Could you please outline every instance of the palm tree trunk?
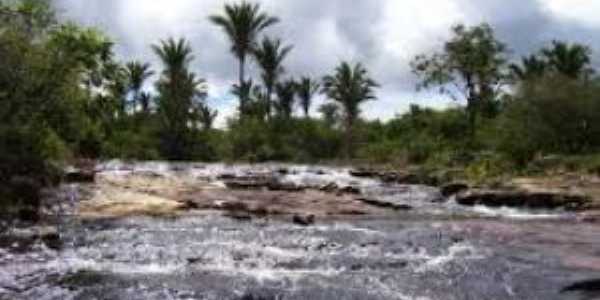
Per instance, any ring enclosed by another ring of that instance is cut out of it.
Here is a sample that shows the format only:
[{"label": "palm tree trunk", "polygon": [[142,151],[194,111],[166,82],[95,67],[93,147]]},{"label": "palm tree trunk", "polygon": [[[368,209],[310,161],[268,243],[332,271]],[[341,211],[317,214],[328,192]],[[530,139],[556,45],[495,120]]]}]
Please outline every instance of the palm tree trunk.
[{"label": "palm tree trunk", "polygon": [[[245,83],[245,56],[240,56],[239,59],[239,88],[242,89]],[[245,95],[241,94],[240,95],[240,100],[239,98],[240,104],[240,111],[241,115],[244,115],[246,110],[246,102]]]},{"label": "palm tree trunk", "polygon": [[272,85],[268,85],[267,88],[267,119],[270,121],[272,118],[272,93],[273,88]]},{"label": "palm tree trunk", "polygon": [[348,160],[352,159],[353,153],[352,149],[353,139],[353,120],[351,117],[347,117],[346,126],[346,156],[347,160]]}]

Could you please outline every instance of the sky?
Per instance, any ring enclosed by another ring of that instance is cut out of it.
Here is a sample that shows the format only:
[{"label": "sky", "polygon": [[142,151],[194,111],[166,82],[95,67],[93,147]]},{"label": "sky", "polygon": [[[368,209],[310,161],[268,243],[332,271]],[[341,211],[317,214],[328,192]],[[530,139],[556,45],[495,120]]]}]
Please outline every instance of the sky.
[{"label": "sky", "polygon": [[[332,0],[256,0],[265,11],[280,18],[281,22],[266,31],[265,35],[282,38],[285,43],[295,46],[285,64],[288,76],[305,76],[320,77],[331,72],[340,61],[362,62],[381,87],[377,92],[378,99],[363,106],[365,118],[386,120],[406,111],[411,103],[439,107],[458,104],[433,92],[418,91],[414,88],[418,80],[411,72],[409,63],[417,54],[435,52],[449,36],[451,26],[460,23],[471,25],[487,22],[493,26],[499,39],[508,45],[511,50],[510,57],[516,60],[522,55],[531,53],[555,39],[584,43],[597,50],[594,55],[594,63],[597,67],[600,62],[600,0]],[[223,32],[208,21],[208,16],[221,13],[224,4],[232,1],[216,0],[54,0],[61,18],[100,28],[117,42],[116,52],[119,58],[126,61],[135,59],[152,63],[155,70],[160,70],[161,66],[149,46],[169,37],[184,37],[191,42],[196,57],[191,68],[209,83],[209,104],[220,111],[219,124],[236,111],[237,100],[228,91],[237,78],[237,62],[229,52],[230,46]],[[250,64],[250,72],[258,81],[258,66]],[[314,108],[326,100],[319,97]]]}]

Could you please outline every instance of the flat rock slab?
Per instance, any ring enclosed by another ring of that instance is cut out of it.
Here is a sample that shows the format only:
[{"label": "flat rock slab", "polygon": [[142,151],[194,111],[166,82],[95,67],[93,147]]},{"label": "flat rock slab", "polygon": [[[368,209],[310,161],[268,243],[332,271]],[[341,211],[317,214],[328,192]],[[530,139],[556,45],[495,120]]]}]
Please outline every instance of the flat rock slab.
[{"label": "flat rock slab", "polygon": [[207,190],[190,191],[181,195],[180,201],[193,202],[199,209],[212,210],[220,210],[232,212],[246,212],[255,215],[312,215],[316,216],[339,215],[381,215],[387,213],[391,210],[370,205],[356,198],[350,194],[335,194],[319,191],[309,190],[291,193],[286,191],[252,190],[211,189]]},{"label": "flat rock slab", "polygon": [[396,210],[411,210],[413,207],[407,204],[395,201],[389,200],[385,200],[369,198],[359,198],[359,200],[369,205],[381,208],[386,208]]},{"label": "flat rock slab", "polygon": [[120,188],[103,186],[96,193],[92,198],[81,203],[78,209],[78,215],[83,218],[124,217],[138,215],[165,216],[173,215],[185,208],[189,204],[170,199]]}]

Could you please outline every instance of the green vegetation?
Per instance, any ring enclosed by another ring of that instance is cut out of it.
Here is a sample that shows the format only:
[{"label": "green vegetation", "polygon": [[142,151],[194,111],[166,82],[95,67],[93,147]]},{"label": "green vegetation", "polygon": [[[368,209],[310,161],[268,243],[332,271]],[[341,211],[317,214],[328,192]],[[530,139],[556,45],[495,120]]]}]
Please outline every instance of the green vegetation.
[{"label": "green vegetation", "polygon": [[[244,2],[224,6],[224,14],[209,18],[231,41],[231,52],[239,60],[239,82],[232,87],[232,94],[240,99],[239,113],[227,120],[226,128],[214,128],[218,112],[207,105],[207,82],[190,68],[195,52],[184,38],[159,41],[151,47],[162,65],[153,67],[148,62],[116,60],[110,37],[94,29],[57,21],[49,2],[37,0],[0,1],[0,182],[0,209],[26,206],[36,209],[39,188],[58,182],[58,171],[65,162],[83,158],[96,159],[116,158],[145,160],[154,159],[216,161],[271,161],[328,162],[343,158],[362,163],[391,164],[395,166],[422,165],[435,168],[458,167],[477,178],[510,172],[554,168],[600,172],[600,82],[591,66],[591,49],[583,45],[557,41],[519,60],[510,57],[509,47],[497,39],[492,28],[486,24],[470,27],[460,25],[452,28],[452,36],[437,53],[417,56],[412,64],[414,72],[422,80],[417,88],[434,89],[455,99],[458,106],[437,110],[413,104],[409,111],[387,122],[363,120],[360,108],[375,99],[378,86],[363,65],[344,62],[321,79],[303,75],[298,81],[285,69],[285,62],[293,48],[279,38],[263,36],[264,30],[280,21],[262,11],[260,5]],[[246,78],[245,67],[250,59],[260,68],[260,79]],[[317,109],[321,116],[311,116],[310,111],[318,94],[328,100]]]}]

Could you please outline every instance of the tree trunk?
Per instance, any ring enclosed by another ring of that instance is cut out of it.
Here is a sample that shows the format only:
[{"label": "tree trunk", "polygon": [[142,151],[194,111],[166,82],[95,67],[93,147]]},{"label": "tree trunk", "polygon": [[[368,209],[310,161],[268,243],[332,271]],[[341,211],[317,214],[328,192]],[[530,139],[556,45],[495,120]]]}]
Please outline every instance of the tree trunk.
[{"label": "tree trunk", "polygon": [[353,125],[354,121],[352,117],[347,117],[346,124],[346,157],[348,161],[352,159],[353,155],[352,147],[353,141]]},{"label": "tree trunk", "polygon": [[[239,85],[240,91],[242,91],[245,83],[245,56],[241,56],[239,59]],[[240,100],[239,98],[240,104],[239,102],[240,108],[240,115],[244,115],[246,111],[246,97],[247,96],[242,93],[240,93]]]},{"label": "tree trunk", "polygon": [[272,99],[273,89],[272,85],[269,85],[265,88],[267,88],[267,119],[270,121],[272,118]]}]

